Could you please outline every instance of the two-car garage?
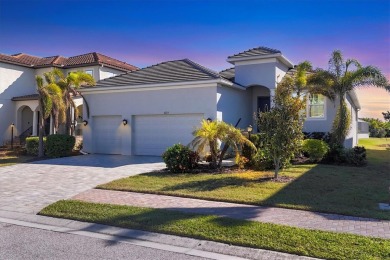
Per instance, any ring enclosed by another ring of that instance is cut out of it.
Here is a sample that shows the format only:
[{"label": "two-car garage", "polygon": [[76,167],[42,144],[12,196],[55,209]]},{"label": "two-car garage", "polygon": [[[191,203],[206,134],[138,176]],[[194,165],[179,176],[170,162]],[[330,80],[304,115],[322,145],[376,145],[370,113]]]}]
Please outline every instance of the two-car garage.
[{"label": "two-car garage", "polygon": [[[181,143],[186,146],[193,138],[192,132],[199,126],[204,114],[175,114],[171,115],[138,115],[132,116],[127,125],[122,124],[123,116],[93,116],[93,139],[96,140],[94,149],[95,153],[114,154],[122,154],[122,146],[126,145],[131,146],[131,154],[136,155],[150,155],[159,156],[170,146],[177,143]],[[132,133],[130,135],[122,134],[128,132]],[[130,138],[131,142],[125,138]]]}]

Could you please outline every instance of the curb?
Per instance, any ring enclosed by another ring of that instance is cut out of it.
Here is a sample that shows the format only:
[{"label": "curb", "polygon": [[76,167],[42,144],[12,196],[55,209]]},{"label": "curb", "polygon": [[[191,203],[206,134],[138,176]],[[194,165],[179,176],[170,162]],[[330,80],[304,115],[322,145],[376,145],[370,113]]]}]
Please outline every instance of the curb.
[{"label": "curb", "polygon": [[0,222],[16,225],[64,233],[74,234],[119,242],[130,243],[136,245],[195,256],[213,259],[220,260],[264,259],[284,259],[288,260],[297,259],[317,259],[308,257],[295,255],[267,250],[236,246],[217,242],[188,238],[145,231],[122,228],[99,224],[43,216],[14,212],[0,210]]}]

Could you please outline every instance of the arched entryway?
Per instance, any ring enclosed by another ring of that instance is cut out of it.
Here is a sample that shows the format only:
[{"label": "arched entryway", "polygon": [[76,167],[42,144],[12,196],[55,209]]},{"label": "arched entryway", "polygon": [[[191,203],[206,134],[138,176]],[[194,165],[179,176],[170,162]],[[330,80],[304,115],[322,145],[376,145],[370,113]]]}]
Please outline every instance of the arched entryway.
[{"label": "arched entryway", "polygon": [[[248,90],[252,92],[252,114],[256,114],[260,112],[264,112],[269,110],[271,108],[273,100],[272,101],[274,94],[274,90],[270,90],[270,89],[264,86],[258,85],[252,85],[248,87]],[[253,122],[253,126],[257,126],[256,120],[254,117],[252,124]],[[257,127],[252,128],[257,130]]]},{"label": "arched entryway", "polygon": [[25,137],[33,135],[34,113],[33,111],[29,106],[25,105],[20,107],[19,108],[17,112],[17,123],[16,121],[17,135],[19,136],[23,135]]}]

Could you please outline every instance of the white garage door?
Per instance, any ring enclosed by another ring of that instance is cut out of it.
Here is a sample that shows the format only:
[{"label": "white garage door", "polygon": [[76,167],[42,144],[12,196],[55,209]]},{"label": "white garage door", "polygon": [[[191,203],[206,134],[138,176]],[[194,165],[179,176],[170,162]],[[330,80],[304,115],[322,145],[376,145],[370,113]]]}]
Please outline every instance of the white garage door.
[{"label": "white garage door", "polygon": [[200,126],[200,123],[203,117],[203,114],[181,114],[179,115],[161,115],[139,116],[135,116],[133,131],[133,142],[134,154],[139,155],[150,155],[161,156],[167,147],[171,146],[174,144],[179,143],[186,145],[192,141],[193,137],[192,133],[196,127]]},{"label": "white garage door", "polygon": [[119,131],[122,123],[122,116],[93,116],[93,126],[92,130],[93,134],[94,150],[95,153],[110,154],[121,154],[121,136]]}]

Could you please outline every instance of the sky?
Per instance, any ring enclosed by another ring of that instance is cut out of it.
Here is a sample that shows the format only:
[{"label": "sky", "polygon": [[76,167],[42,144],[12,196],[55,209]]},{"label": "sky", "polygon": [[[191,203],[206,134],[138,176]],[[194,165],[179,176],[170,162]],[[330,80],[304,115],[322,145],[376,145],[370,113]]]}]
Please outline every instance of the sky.
[{"label": "sky", "polygon": [[[341,50],[346,58],[355,58],[363,64],[377,66],[390,80],[390,0],[341,0],[335,1],[331,0],[261,1],[238,0],[234,1],[210,0],[150,1],[92,0],[0,0],[0,53],[6,54],[25,53],[44,57],[57,55],[72,56],[95,51],[140,67],[146,67],[163,61],[187,58],[216,71],[231,67],[226,58],[230,55],[256,47],[263,46],[278,49],[295,64],[305,60],[311,61],[314,67],[326,68],[331,52],[336,49]],[[390,93],[382,89],[365,88],[357,90],[362,109],[358,117],[367,117],[382,118],[381,112],[390,110]]]}]

